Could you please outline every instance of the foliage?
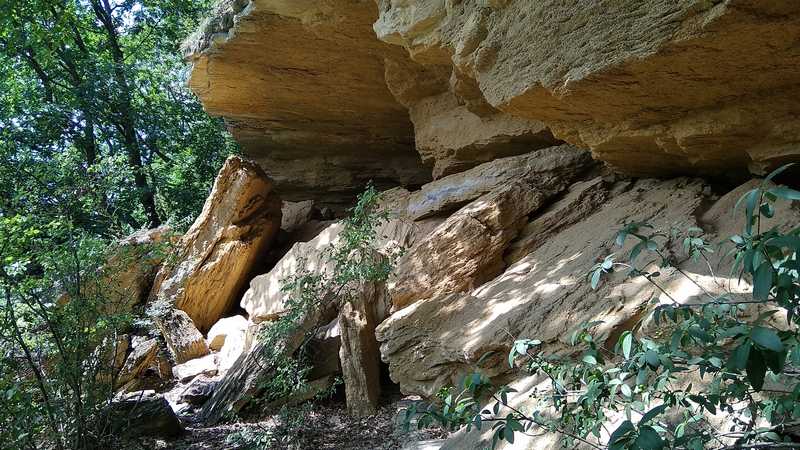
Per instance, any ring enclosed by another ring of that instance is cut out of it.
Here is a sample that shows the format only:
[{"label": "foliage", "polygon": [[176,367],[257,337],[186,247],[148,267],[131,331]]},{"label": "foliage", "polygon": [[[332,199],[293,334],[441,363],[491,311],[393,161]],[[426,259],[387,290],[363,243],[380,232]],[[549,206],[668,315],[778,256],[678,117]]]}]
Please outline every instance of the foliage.
[{"label": "foliage", "polygon": [[[635,241],[624,262],[610,254],[590,270],[587,281],[596,289],[607,275],[620,271],[628,278],[641,277],[662,293],[667,302],[655,305],[649,318],[651,324],[622,332],[612,349],[594,339],[592,331],[600,322],[581,324],[570,340],[574,350],[567,355],[549,353],[543,343],[534,339],[516,339],[509,354],[509,364],[543,376],[549,388],[533,390],[528,409],[516,408],[508,399],[509,388],[503,387],[484,402],[480,392],[496,390],[489,381],[477,374],[468,377],[459,395],[448,394],[441,403],[422,412],[417,421],[420,426],[436,423],[451,429],[464,426],[468,429],[493,425],[493,447],[503,440],[512,443],[519,433],[528,434],[536,429],[561,433],[564,447],[580,444],[595,448],[624,449],[780,448],[797,447],[788,431],[800,422],[800,385],[790,381],[800,363],[797,327],[797,310],[800,299],[800,228],[786,232],[776,229],[763,230],[764,218],[774,217],[776,200],[800,200],[800,192],[770,182],[785,166],[770,174],[760,186],[744,194],[737,207],[744,205],[745,225],[742,233],[731,237],[727,256],[733,260],[731,277],[752,279],[752,288],[747,295],[735,294],[722,282],[722,293],[711,293],[681,269],[668,248],[671,242],[681,241],[686,260],[705,261],[712,275],[708,254],[713,251],[698,228],[688,229],[682,238],[675,230],[661,231],[646,223],[630,223],[617,233],[616,244],[622,247],[629,238]],[[694,284],[704,293],[701,301],[680,303],[660,280],[669,272]],[[718,413],[726,420],[724,429],[709,419]],[[786,324],[774,318],[785,312]],[[650,261],[636,263],[645,255],[653,256]],[[606,429],[612,422],[617,424],[615,429]],[[418,413],[410,410],[408,420]]]},{"label": "foliage", "polygon": [[[0,410],[0,439],[6,448],[109,448],[111,431],[103,409],[112,396],[118,367],[114,361],[120,337],[129,326],[130,318],[126,311],[109,307],[109,280],[114,278],[114,269],[103,266],[109,250],[104,241],[85,232],[57,222],[39,224],[25,217],[0,218],[0,242],[4,264],[0,271],[0,292],[2,296],[2,315],[0,319]],[[60,245],[52,245],[54,240],[65,241]]]},{"label": "foliage", "polygon": [[219,165],[235,147],[218,119],[210,119],[185,85],[186,69],[178,48],[181,37],[187,35],[207,8],[207,0],[182,0],[174,3],[157,0],[131,2],[100,0],[75,1],[35,0],[28,2],[0,0],[0,181],[3,190],[0,211],[24,213],[26,207],[56,195],[74,197],[73,220],[82,227],[105,236],[126,234],[143,226],[169,222],[181,225],[197,215]]}]

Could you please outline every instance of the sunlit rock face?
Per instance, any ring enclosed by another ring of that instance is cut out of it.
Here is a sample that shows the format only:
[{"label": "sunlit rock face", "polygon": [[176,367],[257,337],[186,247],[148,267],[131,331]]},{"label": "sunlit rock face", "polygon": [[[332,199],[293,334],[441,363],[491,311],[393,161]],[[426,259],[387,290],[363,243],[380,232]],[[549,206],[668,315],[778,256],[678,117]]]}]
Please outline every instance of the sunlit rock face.
[{"label": "sunlit rock face", "polygon": [[323,204],[348,204],[370,179],[379,186],[418,185],[430,180],[430,168],[424,167],[414,148],[413,128],[407,109],[396,101],[385,84],[384,57],[405,58],[405,50],[379,41],[371,28],[379,12],[372,1],[332,0],[229,0],[222,3],[203,28],[185,44],[185,48],[193,65],[189,85],[200,98],[209,114],[225,117],[229,128],[247,156],[258,161],[274,181],[283,198],[289,200],[318,199]]},{"label": "sunlit rock face", "polygon": [[786,159],[796,159],[800,151],[800,123],[795,119],[800,111],[800,49],[800,2],[792,0],[662,1],[619,0],[594,2],[553,0],[378,0],[380,16],[374,27],[379,39],[406,48],[414,62],[431,74],[450,74],[450,91],[475,113],[485,118],[499,114],[546,124],[557,138],[592,150],[595,156],[630,174],[666,176],[677,173],[717,173],[732,170],[759,172]]}]

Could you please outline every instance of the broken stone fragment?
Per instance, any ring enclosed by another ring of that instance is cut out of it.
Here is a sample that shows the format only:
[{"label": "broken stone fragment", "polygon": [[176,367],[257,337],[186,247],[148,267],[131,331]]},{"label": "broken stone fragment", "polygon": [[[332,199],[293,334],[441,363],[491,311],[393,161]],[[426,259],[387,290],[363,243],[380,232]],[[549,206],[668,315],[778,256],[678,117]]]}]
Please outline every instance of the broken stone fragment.
[{"label": "broken stone fragment", "polygon": [[212,350],[219,351],[225,343],[228,336],[242,334],[246,331],[248,324],[247,319],[240,315],[223,318],[216,322],[209,331],[207,337],[207,341],[210,349]]},{"label": "broken stone fragment", "polygon": [[181,393],[180,398],[181,401],[196,406],[201,405],[207,401],[211,396],[218,382],[219,381],[200,375],[192,380]]},{"label": "broken stone fragment", "polygon": [[124,365],[117,376],[116,387],[122,386],[138,376],[154,361],[158,352],[158,344],[156,339],[150,339],[134,345],[133,350],[128,356]]},{"label": "broken stone fragment", "polygon": [[181,364],[172,367],[173,377],[182,382],[188,381],[200,375],[212,376],[216,375],[218,370],[215,355],[210,354],[202,357],[193,359]]},{"label": "broken stone fragment", "polygon": [[315,210],[313,199],[300,202],[293,202],[283,201],[281,210],[282,212],[281,225],[280,229],[290,234],[313,219]]},{"label": "broken stone fragment", "polygon": [[195,326],[190,317],[184,311],[176,309],[169,309],[167,312],[155,318],[155,324],[164,338],[169,352],[174,361],[179,364],[205,355],[209,353],[209,349],[203,336]]},{"label": "broken stone fragment", "polygon": [[260,167],[249,161],[232,155],[223,165],[200,215],[178,244],[171,258],[174,262],[163,267],[159,272],[150,297],[171,304],[187,313],[199,330],[206,331],[233,306],[253,267],[264,254],[280,225],[281,216],[279,199],[273,192],[271,181]]}]

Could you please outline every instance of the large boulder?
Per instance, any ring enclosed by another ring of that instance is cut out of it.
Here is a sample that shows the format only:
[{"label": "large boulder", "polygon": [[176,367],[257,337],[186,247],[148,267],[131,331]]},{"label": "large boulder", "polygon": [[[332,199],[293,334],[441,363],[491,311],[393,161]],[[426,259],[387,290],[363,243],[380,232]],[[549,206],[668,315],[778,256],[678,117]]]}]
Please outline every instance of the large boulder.
[{"label": "large boulder", "polygon": [[[597,330],[597,338],[602,341],[617,333],[621,327],[642,313],[642,308],[655,294],[655,288],[635,280],[617,287],[613,282],[605,283],[595,292],[586,281],[586,274],[598,259],[618,250],[613,249],[616,231],[628,222],[647,221],[663,230],[672,228],[685,229],[698,224],[694,215],[704,201],[703,184],[697,180],[678,179],[670,181],[641,180],[607,201],[574,225],[565,228],[507,269],[499,276],[470,293],[460,293],[431,295],[395,313],[379,326],[376,333],[381,345],[382,358],[389,363],[391,377],[405,393],[431,396],[444,386],[458,384],[465,373],[478,369],[490,377],[500,376],[509,369],[503,358],[516,336],[539,339],[553,351],[563,349],[572,329],[581,323],[602,318],[604,323]],[[483,355],[494,350],[496,355],[477,363]]]},{"label": "large boulder", "polygon": [[175,437],[183,433],[183,428],[168,402],[163,396],[152,391],[138,391],[120,395],[111,402],[107,412],[109,416],[112,431],[116,436],[127,437],[153,436],[158,437]]},{"label": "large boulder", "polygon": [[422,298],[470,290],[495,277],[504,269],[503,253],[531,213],[568,187],[570,182],[586,169],[591,160],[585,152],[566,146],[544,149],[527,155],[512,157],[487,163],[464,173],[443,178],[424,187],[409,200],[408,209],[413,216],[422,216],[470,201],[407,251],[398,262],[393,274],[390,292],[393,307],[401,308]]},{"label": "large boulder", "polygon": [[117,377],[116,382],[117,387],[124,385],[141,374],[156,358],[158,351],[158,344],[156,339],[149,339],[135,344],[132,351],[128,356]]},{"label": "large boulder", "polygon": [[[795,119],[800,107],[793,99],[800,93],[800,56],[792,46],[800,37],[800,4],[792,0],[766,2],[754,0],[660,2],[631,0],[603,2],[505,0],[487,2],[431,0],[404,1],[378,0],[380,17],[373,27],[380,40],[404,47],[419,66],[417,77],[432,78],[443,72],[452,78],[447,92],[486,120],[495,110],[520,120],[544,122],[558,138],[579,146],[591,148],[595,156],[631,174],[664,175],[677,172],[714,172],[753,169],[799,155],[800,127]],[[442,140],[450,138],[450,127],[433,133]],[[414,75],[401,72],[386,78],[413,79]],[[430,98],[438,94],[441,87],[424,92]],[[423,126],[436,126],[436,118]]]},{"label": "large boulder", "polygon": [[176,262],[164,266],[159,272],[151,296],[160,301],[169,303],[186,312],[199,330],[206,331],[235,305],[236,298],[246,284],[252,268],[264,254],[280,225],[281,217],[280,202],[272,190],[272,183],[262,170],[253,163],[232,155],[223,165],[200,215],[181,240],[172,258]]},{"label": "large boulder", "polygon": [[209,331],[206,338],[209,348],[215,351],[219,351],[227,341],[229,335],[235,340],[238,335],[243,335],[247,329],[248,325],[247,319],[244,316],[238,315],[221,319],[214,324]]}]

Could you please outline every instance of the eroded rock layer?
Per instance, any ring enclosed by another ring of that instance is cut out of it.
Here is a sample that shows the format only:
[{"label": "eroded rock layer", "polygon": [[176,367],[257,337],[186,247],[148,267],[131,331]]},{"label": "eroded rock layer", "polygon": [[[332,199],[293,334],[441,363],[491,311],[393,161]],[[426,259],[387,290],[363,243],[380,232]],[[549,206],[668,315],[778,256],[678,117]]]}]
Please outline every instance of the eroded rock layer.
[{"label": "eroded rock layer", "polygon": [[423,183],[430,178],[430,169],[423,167],[413,145],[413,131],[407,110],[393,98],[384,81],[384,57],[405,58],[404,49],[377,41],[371,26],[377,18],[377,6],[371,1],[334,0],[237,0],[223,2],[205,27],[187,43],[187,50],[194,65],[189,84],[209,112],[226,118],[230,129],[248,156],[258,161],[275,181],[282,196],[289,200],[303,200],[313,197],[327,203],[346,204],[372,178],[380,186]]},{"label": "eroded rock layer", "polygon": [[591,2],[552,0],[541,1],[517,0],[420,0],[412,1],[378,0],[381,15],[374,28],[380,40],[406,47],[414,60],[432,74],[450,66],[462,89],[450,89],[475,111],[498,110],[517,118],[545,122],[558,138],[593,150],[595,156],[629,173],[664,176],[675,172],[710,173],[747,167],[756,172],[787,158],[799,156],[800,126],[795,119],[800,111],[797,95],[800,91],[800,3],[790,0],[767,2],[755,0],[613,1]]}]

